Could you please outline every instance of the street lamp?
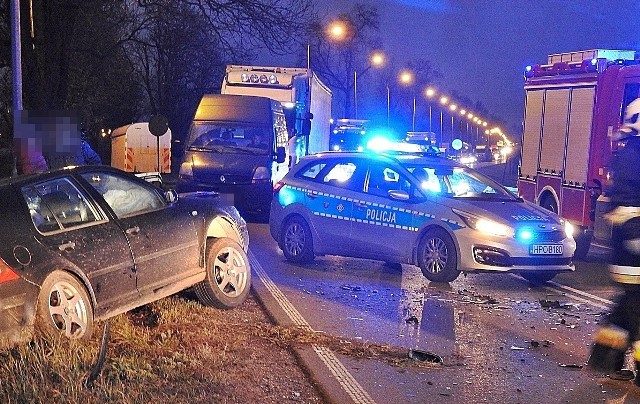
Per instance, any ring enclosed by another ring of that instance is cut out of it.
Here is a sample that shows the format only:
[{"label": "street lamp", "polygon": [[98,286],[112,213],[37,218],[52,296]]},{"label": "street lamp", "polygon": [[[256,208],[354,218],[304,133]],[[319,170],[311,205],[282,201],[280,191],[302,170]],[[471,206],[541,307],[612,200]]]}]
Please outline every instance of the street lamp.
[{"label": "street lamp", "polygon": [[455,104],[451,104],[449,107],[449,108],[451,112],[451,140],[455,139],[454,138],[454,118],[455,114],[454,113],[457,109],[457,105]]},{"label": "street lamp", "polygon": [[439,101],[441,105],[440,112],[440,141],[442,142],[444,141],[443,124],[443,111],[442,107],[446,106],[447,105],[449,101],[448,97],[444,96],[440,97]]},{"label": "street lamp", "polygon": [[432,103],[431,99],[435,96],[435,91],[433,88],[429,87],[425,89],[425,95],[429,100],[429,132],[432,132]]},{"label": "street lamp", "polygon": [[[399,76],[399,80],[402,85],[407,86],[413,86],[415,79],[415,75],[412,71],[405,69],[400,72]],[[413,94],[412,119],[412,131],[415,131],[416,104],[415,91]]]},{"label": "street lamp", "polygon": [[[358,75],[363,76],[367,71],[373,67],[381,67],[385,65],[386,59],[384,54],[379,51],[374,51],[370,56],[369,61],[369,65]],[[355,118],[358,119],[358,105],[357,86],[357,82],[358,74],[356,70],[354,70],[354,98]]]}]

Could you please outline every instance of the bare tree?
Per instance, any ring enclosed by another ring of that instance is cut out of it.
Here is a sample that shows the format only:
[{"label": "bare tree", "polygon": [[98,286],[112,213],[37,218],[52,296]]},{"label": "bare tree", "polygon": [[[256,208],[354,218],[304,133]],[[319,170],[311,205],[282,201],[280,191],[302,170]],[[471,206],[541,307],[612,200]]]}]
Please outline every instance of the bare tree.
[{"label": "bare tree", "polygon": [[369,59],[371,52],[380,48],[380,41],[378,37],[379,25],[379,15],[376,8],[357,3],[349,12],[337,16],[336,20],[346,25],[347,36],[341,41],[332,40],[327,33],[327,28],[331,21],[325,20],[317,20],[311,24],[309,33],[310,57],[311,66],[324,80],[328,86],[332,88],[338,99],[342,104],[345,117],[353,115],[351,103],[355,79],[354,74],[360,73],[369,67]]}]

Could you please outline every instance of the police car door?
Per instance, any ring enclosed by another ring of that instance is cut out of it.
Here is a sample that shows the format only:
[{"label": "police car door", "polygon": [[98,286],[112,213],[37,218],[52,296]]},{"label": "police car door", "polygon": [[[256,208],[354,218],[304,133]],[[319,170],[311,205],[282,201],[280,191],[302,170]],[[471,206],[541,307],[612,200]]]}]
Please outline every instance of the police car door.
[{"label": "police car door", "polygon": [[368,258],[394,262],[405,261],[411,251],[411,245],[416,233],[412,226],[412,204],[407,200],[403,200],[403,196],[408,198],[411,190],[411,184],[405,175],[401,174],[397,168],[387,162],[371,162],[369,168],[360,197],[354,201],[352,227],[353,255]]},{"label": "police car door", "polygon": [[362,159],[352,158],[340,158],[329,160],[316,178],[312,189],[308,189],[306,193],[306,205],[313,217],[312,222],[320,238],[318,245],[321,253],[336,254],[345,254],[350,251],[351,219],[354,196],[358,194],[354,190],[361,189],[366,168],[362,163]]}]

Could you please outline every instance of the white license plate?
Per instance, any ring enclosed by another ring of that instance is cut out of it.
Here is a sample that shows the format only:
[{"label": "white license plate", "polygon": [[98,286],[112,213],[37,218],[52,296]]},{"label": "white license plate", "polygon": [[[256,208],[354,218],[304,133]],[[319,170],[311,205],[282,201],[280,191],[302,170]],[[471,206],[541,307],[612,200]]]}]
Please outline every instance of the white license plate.
[{"label": "white license plate", "polygon": [[563,255],[563,245],[559,244],[534,244],[530,246],[529,251],[530,255]]}]

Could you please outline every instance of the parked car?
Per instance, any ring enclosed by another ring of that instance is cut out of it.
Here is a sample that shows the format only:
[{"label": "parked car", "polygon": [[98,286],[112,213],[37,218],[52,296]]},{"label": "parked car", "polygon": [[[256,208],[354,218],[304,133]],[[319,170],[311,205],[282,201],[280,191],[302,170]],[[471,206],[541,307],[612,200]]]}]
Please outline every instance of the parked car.
[{"label": "parked car", "polygon": [[371,259],[394,263],[405,263],[419,266],[427,280],[438,282],[454,281],[461,271],[494,272],[516,272],[532,282],[543,282],[551,279],[559,272],[575,270],[571,259],[575,249],[571,226],[556,215],[518,197],[504,187],[470,168],[445,158],[411,155],[390,155],[366,153],[327,153],[304,157],[277,185],[270,213],[270,232],[290,262],[308,262],[318,255],[328,254]]},{"label": "parked car", "polygon": [[215,194],[201,193],[178,195],[173,191],[164,192],[155,186],[131,174],[106,166],[85,166],[64,169],[33,175],[10,178],[0,182],[0,219],[4,229],[0,235],[0,341],[2,345],[16,343],[31,335],[35,325],[49,336],[61,334],[70,339],[87,339],[92,335],[95,320],[103,320],[191,287],[203,304],[224,308],[234,308],[246,299],[250,287],[251,275],[247,255],[249,238],[245,222],[234,207],[220,205]]}]

